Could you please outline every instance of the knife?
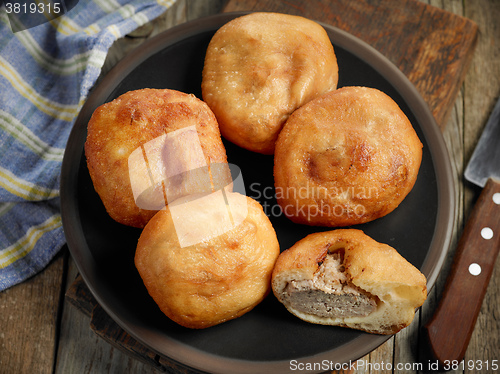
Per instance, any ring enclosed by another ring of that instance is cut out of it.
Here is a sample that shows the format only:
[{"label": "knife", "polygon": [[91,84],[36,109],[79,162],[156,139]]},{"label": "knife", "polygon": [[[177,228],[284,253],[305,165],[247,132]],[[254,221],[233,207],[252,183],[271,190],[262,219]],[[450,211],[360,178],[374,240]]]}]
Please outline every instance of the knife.
[{"label": "knife", "polygon": [[500,99],[496,104],[465,171],[465,179],[483,188],[483,189],[464,228],[463,234],[459,240],[454,260],[438,307],[431,319],[424,327],[424,333],[428,340],[430,352],[438,362],[442,368],[451,367],[452,363],[462,362],[473,331],[492,272],[494,268],[500,245]]}]

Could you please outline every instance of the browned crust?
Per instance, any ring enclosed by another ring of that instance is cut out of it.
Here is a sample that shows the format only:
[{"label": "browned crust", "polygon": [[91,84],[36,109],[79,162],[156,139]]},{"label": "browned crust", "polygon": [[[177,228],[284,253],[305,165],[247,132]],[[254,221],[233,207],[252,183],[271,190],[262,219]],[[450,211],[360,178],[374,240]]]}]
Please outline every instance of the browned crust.
[{"label": "browned crust", "polygon": [[215,116],[206,104],[192,95],[169,89],[143,89],[127,92],[116,99],[97,108],[89,121],[85,150],[89,172],[95,189],[99,195],[109,215],[119,223],[135,227],[143,227],[157,211],[140,209],[135,203],[128,171],[128,158],[135,149],[163,134],[186,127],[195,125],[207,163],[226,163],[227,159]]},{"label": "browned crust", "polygon": [[333,227],[346,226],[368,222],[388,214],[397,208],[413,187],[416,181],[422,157],[422,145],[409,120],[394,101],[387,95],[376,89],[364,87],[344,87],[314,100],[300,108],[291,115],[280,134],[276,146],[274,172],[277,199],[284,213],[293,221],[298,223]]},{"label": "browned crust", "polygon": [[277,136],[287,118],[294,110],[317,96],[336,88],[338,80],[338,67],[333,47],[325,30],[317,23],[302,17],[276,13],[257,12],[234,19],[222,26],[214,35],[208,47],[203,71],[202,88],[203,98],[214,112],[219,122],[223,136],[235,144],[252,151],[272,155]]},{"label": "browned crust", "polygon": [[[159,211],[145,227],[140,237],[135,257],[135,265],[149,293],[166,316],[182,326],[197,329],[210,327],[238,317],[248,312],[261,302],[271,289],[271,276],[274,265],[279,253],[279,246],[274,229],[259,203],[248,197],[243,196],[248,204],[248,214],[242,223],[227,233],[188,247],[180,248],[169,208]],[[205,215],[204,219],[214,219],[210,210],[198,214]]]}]

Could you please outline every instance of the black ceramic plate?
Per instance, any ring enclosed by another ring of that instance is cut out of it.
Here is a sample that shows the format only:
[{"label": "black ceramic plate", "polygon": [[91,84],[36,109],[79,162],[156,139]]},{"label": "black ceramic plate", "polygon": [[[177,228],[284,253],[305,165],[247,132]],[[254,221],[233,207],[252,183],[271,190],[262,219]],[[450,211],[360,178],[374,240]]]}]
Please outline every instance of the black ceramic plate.
[{"label": "black ceramic plate", "polygon": [[[217,15],[178,26],[152,39],[119,63],[93,91],[82,109],[69,139],[62,169],[61,192],[63,223],[70,251],[82,276],[99,303],[120,326],[138,340],[155,351],[191,368],[216,373],[288,373],[299,363],[339,363],[353,361],[363,356],[387,340],[387,336],[372,335],[349,329],[308,324],[291,315],[271,294],[253,310],[240,318],[203,330],[191,330],[178,326],[162,314],[148,294],[133,264],[133,257],[140,230],[123,226],[110,219],[93,187],[87,170],[83,151],[87,122],[96,107],[115,98],[126,91],[143,88],[168,88],[194,94],[201,98],[201,74],[206,48],[214,32],[225,23],[242,13]],[[391,245],[426,275],[429,289],[433,286],[449,245],[454,211],[453,187],[449,159],[440,133],[425,103],[412,85],[398,69],[371,47],[354,37],[336,28],[324,25],[335,48],[339,64],[340,86],[359,85],[378,88],[391,96],[408,116],[424,145],[422,164],[415,187],[400,206],[388,216],[357,227],[378,241]],[[251,153],[226,142],[228,161],[241,167],[247,195],[266,205],[283,250],[310,233],[324,229],[293,224],[279,213],[268,187],[273,185],[272,171],[273,157]]]}]

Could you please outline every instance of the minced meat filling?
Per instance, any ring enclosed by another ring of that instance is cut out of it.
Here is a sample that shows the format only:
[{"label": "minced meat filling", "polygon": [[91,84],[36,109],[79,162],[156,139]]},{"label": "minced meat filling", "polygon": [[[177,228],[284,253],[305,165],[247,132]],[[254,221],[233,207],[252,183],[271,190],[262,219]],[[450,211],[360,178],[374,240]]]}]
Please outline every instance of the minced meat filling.
[{"label": "minced meat filling", "polygon": [[290,281],[286,287],[284,294],[286,301],[293,309],[305,313],[324,317],[339,318],[368,315],[376,309],[376,302],[375,298],[351,284],[349,284],[347,276],[344,272],[342,253],[340,251],[327,255],[312,280]]}]

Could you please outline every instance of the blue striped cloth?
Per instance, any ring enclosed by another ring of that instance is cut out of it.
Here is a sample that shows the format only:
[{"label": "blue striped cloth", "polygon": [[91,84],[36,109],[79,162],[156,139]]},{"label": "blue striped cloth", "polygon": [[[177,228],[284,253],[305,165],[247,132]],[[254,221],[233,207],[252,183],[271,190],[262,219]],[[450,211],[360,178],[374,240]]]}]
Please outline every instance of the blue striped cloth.
[{"label": "blue striped cloth", "polygon": [[91,88],[98,78],[108,50],[114,41],[160,15],[176,0],[81,0],[64,15],[41,25],[26,30],[13,33],[16,21],[8,17],[5,8],[0,8],[0,291],[31,277],[44,268],[65,243],[59,208],[59,179],[64,150],[71,128]]}]

